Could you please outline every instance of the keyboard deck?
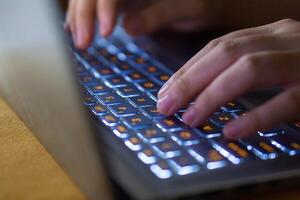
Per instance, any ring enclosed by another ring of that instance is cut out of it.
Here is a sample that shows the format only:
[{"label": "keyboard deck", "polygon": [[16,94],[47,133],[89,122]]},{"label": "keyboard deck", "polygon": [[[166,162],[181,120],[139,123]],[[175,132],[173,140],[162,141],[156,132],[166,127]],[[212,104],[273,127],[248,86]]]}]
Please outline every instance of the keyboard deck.
[{"label": "keyboard deck", "polygon": [[261,131],[252,137],[236,141],[228,141],[222,135],[222,127],[229,121],[242,115],[246,112],[246,108],[238,102],[230,102],[219,108],[208,121],[197,128],[189,128],[181,121],[181,116],[185,111],[185,107],[178,111],[174,116],[168,117],[160,114],[156,109],[157,93],[160,88],[171,76],[172,72],[166,67],[132,42],[123,43],[119,38],[113,37],[109,39],[98,38],[87,51],[73,51],[76,68],[80,82],[84,89],[84,103],[90,110],[100,123],[110,128],[115,135],[115,139],[120,141],[136,155],[141,162],[159,178],[163,179],[195,173],[199,173],[202,169],[210,170],[237,165],[244,164],[249,161],[275,159],[284,154],[292,156],[300,153],[300,141],[282,129],[275,129],[267,131]]}]

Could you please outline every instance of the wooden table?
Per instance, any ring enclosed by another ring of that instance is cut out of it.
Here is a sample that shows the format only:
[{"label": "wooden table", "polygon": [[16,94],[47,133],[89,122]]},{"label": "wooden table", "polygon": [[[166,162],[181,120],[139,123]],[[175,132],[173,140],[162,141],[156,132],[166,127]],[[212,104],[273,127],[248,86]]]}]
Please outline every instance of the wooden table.
[{"label": "wooden table", "polygon": [[[43,147],[30,131],[4,101],[0,96],[0,200],[14,200],[18,199],[27,200],[54,200],[82,200],[86,199],[85,197],[67,175],[60,167],[51,156]],[[265,191],[263,190],[255,194],[249,191],[240,193],[237,198],[236,195],[229,194],[230,199],[241,199],[242,195],[243,199],[254,200],[296,200],[300,199],[300,185],[299,188],[285,188],[281,190],[276,189],[276,191]],[[227,194],[224,199],[226,199]]]},{"label": "wooden table", "polygon": [[34,137],[31,132],[22,122],[4,101],[0,96],[0,199],[3,200],[55,200],[82,200],[87,199],[79,190],[55,161],[51,156]]}]

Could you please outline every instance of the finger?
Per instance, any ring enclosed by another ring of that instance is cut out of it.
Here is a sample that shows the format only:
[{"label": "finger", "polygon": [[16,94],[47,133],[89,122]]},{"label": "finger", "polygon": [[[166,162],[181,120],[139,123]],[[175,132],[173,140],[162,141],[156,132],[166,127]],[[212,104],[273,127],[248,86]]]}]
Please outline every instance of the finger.
[{"label": "finger", "polygon": [[183,117],[184,122],[194,127],[206,120],[217,108],[234,99],[240,96],[251,88],[259,86],[265,86],[277,84],[283,84],[296,82],[300,80],[300,73],[299,65],[300,67],[299,57],[300,53],[287,51],[288,52],[260,52],[244,56],[240,59],[232,66],[226,70],[220,75],[200,94],[195,102],[186,112]]},{"label": "finger", "polygon": [[296,46],[294,42],[300,40],[299,36],[291,37],[292,43],[287,43],[287,38],[276,37],[273,35],[257,35],[253,36],[249,36],[238,38],[234,40],[228,40],[221,43],[206,55],[206,56],[199,60],[183,74],[175,79],[175,81],[171,84],[158,97],[158,109],[164,114],[168,115],[172,114],[185,105],[205,88],[221,73],[235,62],[243,55],[257,51],[278,50],[287,49]]},{"label": "finger", "polygon": [[233,120],[226,125],[224,129],[224,135],[231,139],[236,139],[248,136],[255,133],[260,130],[265,130],[270,129],[279,124],[283,122],[290,122],[296,120],[300,118],[300,87],[299,85],[282,93],[270,100],[264,104],[251,111],[237,120]]},{"label": "finger", "polygon": [[184,17],[195,16],[199,15],[201,9],[199,0],[191,0],[188,4],[181,0],[163,0],[161,1],[157,1],[147,6],[143,9],[139,11],[136,10],[127,16],[126,17],[124,22],[124,26],[127,32],[132,35],[140,35],[140,34],[152,32],[159,29],[169,23],[177,19]]},{"label": "finger", "polygon": [[96,1],[94,0],[78,0],[76,1],[75,22],[76,41],[75,43],[77,48],[83,49],[88,47],[91,42],[93,37],[93,33],[95,12],[95,7]]},{"label": "finger", "polygon": [[70,0],[68,6],[67,12],[66,19],[64,26],[65,30],[69,30],[71,32],[73,40],[75,41],[76,40],[75,33],[74,15],[75,9],[75,0]]},{"label": "finger", "polygon": [[117,16],[117,11],[120,0],[99,0],[98,3],[97,7],[97,11],[100,28],[100,34],[105,37],[111,34],[115,25]]},{"label": "finger", "polygon": [[249,28],[233,32],[225,35],[219,38],[215,39],[210,42],[199,52],[194,56],[176,72],[163,86],[159,92],[158,97],[165,91],[167,85],[169,86],[172,82],[180,77],[192,66],[199,60],[201,59],[216,47],[225,42],[228,41],[242,37],[259,35],[260,34],[272,34],[273,30],[273,25],[266,25],[262,26],[253,28]]}]

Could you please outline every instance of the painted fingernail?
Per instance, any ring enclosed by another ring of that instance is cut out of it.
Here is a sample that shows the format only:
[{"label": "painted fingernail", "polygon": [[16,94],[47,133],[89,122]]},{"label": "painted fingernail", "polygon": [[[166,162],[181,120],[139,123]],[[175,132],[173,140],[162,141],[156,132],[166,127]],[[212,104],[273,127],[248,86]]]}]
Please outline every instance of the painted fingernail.
[{"label": "painted fingernail", "polygon": [[195,122],[193,121],[196,121],[196,116],[197,114],[195,110],[193,109],[189,109],[185,114],[184,112],[183,119],[184,123],[188,124],[189,125],[193,126]]},{"label": "painted fingernail", "polygon": [[164,114],[169,114],[169,111],[172,105],[172,100],[169,95],[165,95],[165,96],[158,100],[157,107],[160,112]]}]

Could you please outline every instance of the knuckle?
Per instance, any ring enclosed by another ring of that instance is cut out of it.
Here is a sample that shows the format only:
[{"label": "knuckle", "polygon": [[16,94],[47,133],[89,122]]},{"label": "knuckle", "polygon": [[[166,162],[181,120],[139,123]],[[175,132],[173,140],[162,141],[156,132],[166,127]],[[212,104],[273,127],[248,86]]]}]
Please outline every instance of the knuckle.
[{"label": "knuckle", "polygon": [[295,20],[290,18],[285,18],[287,19],[283,19],[277,22],[278,25],[287,24],[292,24],[298,21]]},{"label": "knuckle", "polygon": [[219,45],[223,40],[221,38],[217,38],[217,39],[212,40],[207,44],[206,48],[208,49],[212,49]]},{"label": "knuckle", "polygon": [[252,80],[257,78],[261,73],[260,61],[260,57],[256,55],[251,54],[247,54],[243,56],[242,56],[240,61],[242,66],[244,69],[246,74],[248,74]]},{"label": "knuckle", "polygon": [[300,109],[300,98],[299,91],[298,91],[294,90],[296,91],[291,91],[287,92],[286,96],[286,100],[285,100],[286,102],[292,110],[296,110],[295,111]]},{"label": "knuckle", "polygon": [[298,21],[291,19],[286,19],[279,21],[275,23],[276,28],[275,29],[273,32],[276,34],[289,33],[291,32],[298,33],[300,32],[300,28],[299,24],[300,24]]},{"label": "knuckle", "polygon": [[179,90],[183,93],[188,93],[190,91],[191,87],[188,79],[184,77],[180,77],[179,79],[178,77],[178,85],[177,83]]},{"label": "knuckle", "polygon": [[237,46],[238,44],[233,40],[225,40],[223,41],[219,44],[219,48],[222,54],[223,54],[228,57],[231,57],[231,54],[232,56],[238,47]]},{"label": "knuckle", "polygon": [[185,71],[185,69],[181,68],[171,77],[170,81],[172,78],[172,81],[179,79],[181,78],[179,77],[182,77]]}]

